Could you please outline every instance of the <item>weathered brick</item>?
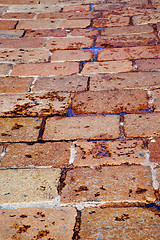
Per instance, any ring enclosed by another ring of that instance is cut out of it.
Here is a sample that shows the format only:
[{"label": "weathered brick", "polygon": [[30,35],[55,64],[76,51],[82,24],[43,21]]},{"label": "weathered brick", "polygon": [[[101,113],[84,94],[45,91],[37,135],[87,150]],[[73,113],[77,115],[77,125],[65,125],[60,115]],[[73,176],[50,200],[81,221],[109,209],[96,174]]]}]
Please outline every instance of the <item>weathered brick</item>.
[{"label": "weathered brick", "polygon": [[11,20],[0,20],[0,29],[5,30],[6,30],[14,29],[15,25],[16,27],[17,21]]},{"label": "weathered brick", "polygon": [[23,37],[22,36],[24,32],[23,30],[0,30],[0,38],[6,38],[4,39],[9,38],[14,38],[12,39],[17,38]]},{"label": "weathered brick", "polygon": [[0,141],[3,142],[10,142],[27,141],[31,142],[37,140],[40,126],[41,122],[41,119],[39,118],[0,118]]},{"label": "weathered brick", "polygon": [[158,38],[153,34],[147,34],[149,33],[141,35],[140,34],[126,35],[109,36],[110,37],[105,36],[97,37],[96,43],[96,47],[128,47],[139,46],[150,45],[154,45],[158,43]]},{"label": "weathered brick", "polygon": [[125,121],[124,123],[125,133],[127,137],[145,137],[154,136],[152,137],[160,136],[160,114],[158,113],[153,113],[149,114],[145,114],[141,115],[135,114],[125,115],[124,119]]},{"label": "weathered brick", "polygon": [[72,38],[57,38],[49,39],[46,45],[46,49],[47,48],[51,50],[60,49],[73,49],[86,48],[90,48],[93,44],[93,39],[92,39],[85,37],[80,38],[78,37],[74,37]]},{"label": "weathered brick", "polygon": [[131,72],[129,73],[107,74],[92,75],[90,78],[90,90],[93,91],[97,91],[113,89],[124,89],[128,88],[145,89],[149,89],[156,88],[160,87],[160,72]]},{"label": "weathered brick", "polygon": [[[70,1],[62,0],[41,0],[41,4],[58,4],[63,6],[68,5],[77,5],[77,1],[75,0],[68,0]],[[82,4],[86,4],[84,5],[88,4],[95,3],[97,4],[106,2],[106,0],[79,0],[78,3],[78,5]]]},{"label": "weathered brick", "polygon": [[44,44],[46,40],[45,38],[30,38],[28,41],[28,38],[12,39],[5,39],[1,38],[0,41],[0,48],[9,48],[14,49],[14,48],[18,49],[31,48],[39,48],[43,47]]},{"label": "weathered brick", "polygon": [[112,35],[126,35],[137,34],[148,33],[152,33],[154,31],[152,27],[148,25],[137,25],[135,26],[129,26],[117,27],[105,28],[101,30],[101,35],[111,36]]},{"label": "weathered brick", "polygon": [[131,4],[132,7],[132,3],[134,5],[142,5],[140,4],[144,5],[148,5],[148,1],[146,0],[141,0],[139,3],[139,0],[109,0],[106,2],[114,4],[117,3],[123,4],[121,3],[126,4]]},{"label": "weathered brick", "polygon": [[2,19],[33,19],[36,15],[37,14],[29,12],[25,12],[19,13],[21,12],[15,13],[7,12],[2,15]]},{"label": "weathered brick", "polygon": [[107,18],[94,19],[93,22],[93,27],[111,27],[116,26],[114,27],[119,26],[125,26],[129,25],[129,22],[130,18],[125,16],[109,15],[111,16],[105,17]]},{"label": "weathered brick", "polygon": [[[78,166],[97,166],[106,164],[107,165],[111,165],[132,164],[141,164],[145,162],[146,161],[145,154],[146,150],[144,148],[142,140],[134,140],[124,141],[126,140],[119,141],[121,140],[113,141],[95,141],[89,142],[80,140],[74,142],[75,149],[76,153],[73,165]],[[3,166],[3,160],[1,166]]]},{"label": "weathered brick", "polygon": [[19,169],[1,170],[2,181],[1,186],[1,198],[0,203],[7,203],[28,202],[32,202],[45,201],[53,199],[58,196],[57,190],[58,182],[60,175],[61,170],[59,169],[55,169],[51,168],[53,169]]},{"label": "weathered brick", "polygon": [[107,48],[103,50],[99,51],[98,56],[98,61],[113,60],[130,59],[148,58],[160,58],[160,46],[137,46],[139,47],[135,47],[129,48],[131,47],[125,48]]},{"label": "weathered brick", "polygon": [[108,239],[124,239],[122,238],[130,239],[134,239],[132,238],[139,239],[159,239],[160,235],[158,230],[159,228],[159,216],[155,212],[150,209],[142,208],[131,207],[129,208],[86,208],[82,210],[81,217],[81,225],[79,235],[80,239],[98,239],[100,236],[100,239],[106,239],[106,235]]},{"label": "weathered brick", "polygon": [[39,77],[36,81],[32,89],[33,92],[37,92],[52,91],[50,92],[57,91],[61,91],[66,92],[64,91],[74,92],[83,91],[87,90],[87,84],[88,78],[87,76],[75,75],[70,75],[72,76],[68,76],[46,77]]},{"label": "weathered brick", "polygon": [[77,12],[90,11],[90,5],[79,5],[75,6],[71,5],[69,6],[64,6],[62,11],[65,12]]},{"label": "weathered brick", "polygon": [[70,12],[66,13],[62,12],[42,12],[37,15],[38,20],[39,19],[43,18],[58,19],[77,19],[75,20],[80,19],[90,19],[97,18],[101,16],[101,13],[99,12]]},{"label": "weathered brick", "polygon": [[141,59],[143,60],[135,60],[135,68],[136,70],[145,71],[160,71],[160,59],[143,59],[145,60]]},{"label": "weathered brick", "polygon": [[39,208],[23,208],[14,210],[10,210],[6,209],[0,210],[1,216],[1,220],[3,224],[0,233],[2,239],[42,239],[40,238],[47,239],[64,239],[64,235],[66,239],[72,239],[73,231],[75,222],[76,212],[76,208],[66,207],[58,207],[47,209]]},{"label": "weathered brick", "polygon": [[55,117],[47,119],[46,125],[44,133],[44,139],[60,140],[67,139],[65,140],[76,139],[95,139],[110,138],[110,139],[119,137],[119,116],[113,115],[108,115],[104,116],[100,116],[68,117]]},{"label": "weathered brick", "polygon": [[159,187],[159,192],[160,190],[160,167],[157,167],[156,172],[156,176]]},{"label": "weathered brick", "polygon": [[157,5],[159,6],[160,5],[159,0],[152,0],[152,5],[158,6]]},{"label": "weathered brick", "polygon": [[13,67],[12,64],[0,63],[0,76],[4,76],[8,75],[12,68]]},{"label": "weathered brick", "polygon": [[34,63],[39,62],[47,62],[49,58],[50,54],[50,52],[46,49],[23,49],[23,52],[22,49],[11,50],[5,49],[0,49],[0,61],[3,62],[3,61],[21,63],[26,63],[30,62]]},{"label": "weathered brick", "polygon": [[154,111],[156,112],[160,112],[160,89],[156,89],[158,90],[153,90],[152,93],[152,97],[154,100],[154,104],[153,102],[154,106]]},{"label": "weathered brick", "polygon": [[103,91],[87,92],[76,94],[72,101],[72,108],[74,112],[74,113],[79,114],[90,113],[101,114],[116,113],[125,112],[129,113],[136,112],[140,111],[142,109],[146,109],[148,105],[147,95],[147,91],[143,90],[110,90],[106,91]]},{"label": "weathered brick", "polygon": [[0,0],[0,4],[12,5],[13,4],[17,5],[26,4],[37,4],[38,2],[38,0],[5,0],[5,3],[4,0]]},{"label": "weathered brick", "polygon": [[76,63],[64,62],[60,63],[50,63],[24,64],[15,65],[11,74],[11,76],[27,76],[25,75],[32,76],[38,76],[57,75],[67,75],[80,72],[79,71],[79,64],[75,62]]},{"label": "weathered brick", "polygon": [[59,27],[60,28],[64,29],[65,28],[85,28],[89,26],[91,22],[91,21],[87,19],[83,20],[79,20],[79,19],[77,20],[61,20]]},{"label": "weathered brick", "polygon": [[14,94],[0,95],[0,116],[42,116],[54,114],[61,114],[59,115],[66,113],[70,103],[70,94],[68,93],[62,93],[44,92],[46,93],[32,94],[29,93],[25,94]]},{"label": "weathered brick", "polygon": [[[8,7],[9,6],[4,6],[4,2],[2,6],[0,6],[0,13],[1,15],[7,11]],[[1,0],[1,1],[2,1],[3,0]]]},{"label": "weathered brick", "polygon": [[31,5],[27,5],[27,2],[25,6],[25,4],[21,5],[13,5],[9,6],[8,11],[9,12],[33,12],[33,13],[37,12],[35,13],[40,12],[49,12],[47,11],[59,12],[61,10],[61,6],[55,5],[45,5],[41,4]]},{"label": "weathered brick", "polygon": [[[117,10],[131,7],[131,6],[130,2],[124,3],[124,2],[123,0],[123,4],[118,3],[114,3],[113,5],[113,3],[99,4],[99,5],[97,4],[93,6],[93,10],[96,11],[103,11],[101,10],[105,11],[112,10],[113,12],[113,10],[117,11]],[[142,1],[140,2],[140,0],[138,4],[140,8],[141,4],[142,6]],[[133,5],[132,7],[134,7]]]},{"label": "weathered brick", "polygon": [[55,62],[55,61],[59,62],[57,61],[84,61],[91,60],[91,59],[93,55],[92,51],[90,50],[56,50],[58,51],[54,51],[51,57],[51,61]]},{"label": "weathered brick", "polygon": [[40,37],[66,37],[67,35],[67,30],[61,29],[45,29],[41,30],[26,30],[25,37],[37,37],[35,38]]},{"label": "weathered brick", "polygon": [[97,62],[91,62],[85,63],[83,68],[81,74],[88,74],[105,73],[114,73],[123,72],[127,72],[132,70],[132,63],[131,61],[123,60],[121,61],[115,61]]},{"label": "weathered brick", "polygon": [[155,14],[142,15],[134,16],[133,19],[133,24],[137,25],[146,24],[152,24],[150,23],[154,24],[160,21],[160,13],[153,13]]},{"label": "weathered brick", "polygon": [[29,88],[33,80],[33,78],[26,78],[10,77],[1,77],[0,80],[0,93],[19,93],[28,92],[29,90]]},{"label": "weathered brick", "polygon": [[148,148],[150,152],[150,160],[151,162],[155,162],[160,163],[160,138],[155,138],[157,139],[150,139],[148,142]]},{"label": "weathered brick", "polygon": [[74,202],[90,202],[94,201],[98,202],[105,201],[110,202],[117,201],[115,202],[130,201],[143,201],[141,202],[150,201],[154,201],[155,199],[154,193],[152,185],[152,177],[151,172],[149,167],[139,166],[124,166],[112,166],[102,167],[97,169],[85,168],[78,168],[68,171],[66,176],[65,183],[66,184],[62,191],[61,197],[61,201],[65,203]]},{"label": "weathered brick", "polygon": [[73,36],[83,36],[90,37],[99,35],[99,33],[98,29],[74,29],[70,31],[72,37]]},{"label": "weathered brick", "polygon": [[69,164],[70,154],[70,143],[62,142],[49,142],[45,143],[36,143],[32,145],[30,145],[23,143],[8,144],[5,149],[5,154],[2,159],[1,166],[3,168],[17,168],[39,166],[56,166],[54,167],[62,166],[68,164]]},{"label": "weathered brick", "polygon": [[59,24],[59,21],[55,20],[46,19],[40,20],[42,19],[38,19],[34,20],[20,20],[16,28],[17,29],[50,29],[57,28]]}]

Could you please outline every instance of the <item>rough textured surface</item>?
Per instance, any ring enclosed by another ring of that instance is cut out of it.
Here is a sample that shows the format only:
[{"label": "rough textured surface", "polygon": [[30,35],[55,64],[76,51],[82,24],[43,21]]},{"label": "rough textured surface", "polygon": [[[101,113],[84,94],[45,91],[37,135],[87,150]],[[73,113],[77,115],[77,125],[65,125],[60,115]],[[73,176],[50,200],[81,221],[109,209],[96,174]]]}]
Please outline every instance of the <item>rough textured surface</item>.
[{"label": "rough textured surface", "polygon": [[156,139],[152,138],[154,139],[150,139],[148,143],[148,148],[150,152],[150,161],[160,163],[160,138],[154,138]]},{"label": "rough textured surface", "polygon": [[29,88],[32,82],[33,82],[33,78],[28,78],[30,77],[24,78],[15,77],[11,77],[5,78],[7,77],[1,77],[0,80],[0,93],[19,93],[28,92],[29,90]]}]

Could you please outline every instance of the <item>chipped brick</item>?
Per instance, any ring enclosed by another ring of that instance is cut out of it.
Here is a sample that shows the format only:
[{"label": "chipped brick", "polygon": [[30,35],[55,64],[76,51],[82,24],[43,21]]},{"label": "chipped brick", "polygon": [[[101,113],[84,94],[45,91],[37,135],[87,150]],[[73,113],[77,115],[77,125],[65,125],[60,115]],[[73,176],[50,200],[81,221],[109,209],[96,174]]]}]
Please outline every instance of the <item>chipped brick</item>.
[{"label": "chipped brick", "polygon": [[136,60],[135,63],[136,69],[140,71],[160,71],[160,59],[143,59],[145,60],[141,59],[143,60]]},{"label": "chipped brick", "polygon": [[15,25],[16,27],[17,21],[9,20],[0,20],[0,29],[5,30],[6,30],[14,29]]},{"label": "chipped brick", "polygon": [[155,162],[160,163],[160,138],[157,138],[153,139],[149,139],[148,144],[148,148],[150,152],[150,160],[151,162]]},{"label": "chipped brick", "polygon": [[50,29],[57,28],[59,24],[59,22],[55,20],[46,19],[40,20],[42,19],[38,19],[34,20],[20,20],[16,28],[17,29]]},{"label": "chipped brick", "polygon": [[160,21],[160,17],[159,13],[153,13],[155,14],[141,15],[135,16],[133,17],[133,21],[134,25],[149,24],[153,23],[152,24],[156,23]]},{"label": "chipped brick", "polygon": [[13,38],[19,38],[23,35],[24,31],[22,30],[0,30],[0,38],[4,38],[7,39],[5,38],[13,39],[11,38],[15,39]]},{"label": "chipped brick", "polygon": [[90,20],[62,20],[60,23],[59,28],[63,28],[61,29],[68,28],[85,28],[89,26],[91,22]]},{"label": "chipped brick", "polygon": [[33,78],[26,78],[10,77],[1,77],[0,80],[0,93],[19,93],[28,92],[29,90],[29,88],[33,80]]},{"label": "chipped brick", "polygon": [[110,27],[125,26],[129,25],[129,17],[123,16],[109,15],[111,16],[105,17],[107,18],[95,19],[93,21],[93,27]]},{"label": "chipped brick", "polygon": [[13,66],[12,64],[0,63],[0,76],[5,76],[9,74]]}]

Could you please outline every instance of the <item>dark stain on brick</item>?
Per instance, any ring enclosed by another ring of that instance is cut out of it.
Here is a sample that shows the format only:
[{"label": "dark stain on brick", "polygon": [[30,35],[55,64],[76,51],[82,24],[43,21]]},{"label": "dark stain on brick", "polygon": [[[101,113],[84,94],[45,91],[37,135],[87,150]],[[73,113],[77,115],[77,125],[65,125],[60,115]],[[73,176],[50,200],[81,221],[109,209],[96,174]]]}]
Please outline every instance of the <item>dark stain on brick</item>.
[{"label": "dark stain on brick", "polygon": [[50,233],[48,230],[42,230],[38,232],[37,236],[34,237],[36,240],[46,236]]},{"label": "dark stain on brick", "polygon": [[2,136],[12,136],[9,134],[5,133],[1,133]]},{"label": "dark stain on brick", "polygon": [[25,157],[30,158],[32,158],[32,155],[28,154],[26,154]]},{"label": "dark stain on brick", "polygon": [[27,215],[25,214],[21,214],[20,217],[23,218],[27,218]]},{"label": "dark stain on brick", "polygon": [[96,192],[98,193],[95,193],[95,197],[96,197],[100,196],[100,192]]},{"label": "dark stain on brick", "polygon": [[72,238],[72,240],[76,240],[80,239],[79,233],[81,224],[81,213],[78,209],[77,211],[76,222],[75,221],[74,232]]},{"label": "dark stain on brick", "polygon": [[76,192],[87,191],[89,190],[87,186],[80,186],[77,190],[73,190]]},{"label": "dark stain on brick", "polygon": [[17,215],[14,214],[12,215],[9,216],[11,217],[15,217]]},{"label": "dark stain on brick", "polygon": [[20,226],[17,232],[17,233],[21,233],[19,234],[26,232],[28,229],[29,227],[30,229],[31,225],[23,225],[21,228]]},{"label": "dark stain on brick", "polygon": [[58,185],[57,189],[59,196],[61,193],[63,188],[65,187],[66,183],[65,182],[67,171],[66,169],[62,169],[61,174],[61,176],[59,181],[59,185]]},{"label": "dark stain on brick", "polygon": [[147,191],[147,189],[139,188],[137,188],[136,193],[139,194],[143,193]]},{"label": "dark stain on brick", "polygon": [[129,189],[129,197],[131,197],[132,189]]},{"label": "dark stain on brick", "polygon": [[103,185],[99,188],[102,190],[106,190],[106,189]]},{"label": "dark stain on brick", "polygon": [[41,212],[37,212],[37,216],[38,215],[42,217],[46,217],[44,216],[46,215]]},{"label": "dark stain on brick", "polygon": [[96,213],[96,211],[92,210],[93,211],[89,212],[90,215],[94,213]]},{"label": "dark stain on brick", "polygon": [[11,130],[15,130],[19,129],[23,127],[23,125],[15,123],[15,124],[12,128]]},{"label": "dark stain on brick", "polygon": [[124,214],[122,215],[120,216],[122,217],[115,217],[115,221],[124,221],[131,218],[129,216],[128,214]]}]

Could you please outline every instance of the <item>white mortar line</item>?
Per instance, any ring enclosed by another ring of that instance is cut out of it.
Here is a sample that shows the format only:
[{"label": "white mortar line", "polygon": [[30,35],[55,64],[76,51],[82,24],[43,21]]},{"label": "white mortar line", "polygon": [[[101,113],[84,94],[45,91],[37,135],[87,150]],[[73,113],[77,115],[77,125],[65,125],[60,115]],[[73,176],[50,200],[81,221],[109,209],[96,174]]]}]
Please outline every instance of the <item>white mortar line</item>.
[{"label": "white mortar line", "polygon": [[69,164],[73,164],[74,162],[74,161],[77,151],[76,151],[74,143],[71,143],[70,152],[70,157]]}]

